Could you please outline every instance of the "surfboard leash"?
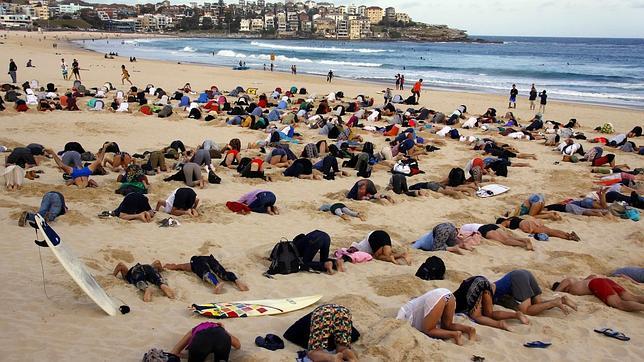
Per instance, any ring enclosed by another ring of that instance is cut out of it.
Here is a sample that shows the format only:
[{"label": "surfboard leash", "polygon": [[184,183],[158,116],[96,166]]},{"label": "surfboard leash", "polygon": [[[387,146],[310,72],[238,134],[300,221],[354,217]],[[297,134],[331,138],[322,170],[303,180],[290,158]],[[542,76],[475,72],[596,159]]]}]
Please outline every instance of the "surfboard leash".
[{"label": "surfboard leash", "polygon": [[43,260],[42,262],[41,248],[38,248],[40,262],[41,268],[41,273],[43,289],[45,294],[47,298],[51,300],[51,299],[47,292],[46,287],[45,278]]}]

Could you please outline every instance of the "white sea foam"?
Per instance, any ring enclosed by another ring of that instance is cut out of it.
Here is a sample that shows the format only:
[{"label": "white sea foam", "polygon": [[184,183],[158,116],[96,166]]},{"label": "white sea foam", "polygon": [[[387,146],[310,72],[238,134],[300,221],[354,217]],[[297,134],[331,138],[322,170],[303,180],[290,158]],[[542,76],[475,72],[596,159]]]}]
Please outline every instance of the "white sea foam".
[{"label": "white sea foam", "polygon": [[240,58],[244,58],[248,57],[244,54],[242,53],[237,53],[231,50],[221,50],[216,53],[217,56],[230,57]]},{"label": "white sea foam", "polygon": [[328,47],[318,47],[298,46],[294,46],[261,42],[253,41],[251,45],[264,48],[276,49],[285,50],[299,50],[303,51],[324,52],[347,52],[370,53],[377,53],[390,52],[389,50],[381,49],[359,48],[350,48]]},{"label": "white sea foam", "polygon": [[193,53],[197,51],[198,50],[189,46],[186,46],[180,51]]},{"label": "white sea foam", "polygon": [[377,63],[357,62],[336,61],[332,60],[322,60],[317,63],[322,64],[328,65],[347,66],[369,67],[374,67],[374,68],[383,66],[382,65]]}]

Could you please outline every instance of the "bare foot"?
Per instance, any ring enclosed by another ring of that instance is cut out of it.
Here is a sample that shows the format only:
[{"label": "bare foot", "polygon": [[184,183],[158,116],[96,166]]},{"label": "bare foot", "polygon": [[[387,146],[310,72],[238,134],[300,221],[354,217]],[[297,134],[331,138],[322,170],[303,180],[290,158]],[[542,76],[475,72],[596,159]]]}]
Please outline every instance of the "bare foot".
[{"label": "bare foot", "polygon": [[344,214],[340,216],[343,220],[348,221],[350,221],[351,218],[348,215]]},{"label": "bare foot", "polygon": [[333,269],[333,263],[332,261],[328,261],[324,263],[324,264],[327,274],[332,275],[336,274],[335,273],[335,271]]},{"label": "bare foot", "polygon": [[143,297],[143,301],[146,302],[151,302],[151,290],[149,287],[145,289]]},{"label": "bare foot", "polygon": [[569,297],[567,296],[563,296],[562,298],[562,302],[566,305],[570,307],[574,310],[576,311],[578,310],[577,307],[576,303]]},{"label": "bare foot", "polygon": [[522,312],[516,311],[517,315],[516,317],[522,324],[527,325],[530,323],[528,318]]},{"label": "bare foot", "polygon": [[243,282],[238,279],[235,282],[236,287],[241,291],[248,291],[249,289],[249,287]]},{"label": "bare foot", "polygon": [[570,313],[567,308],[563,301],[563,297],[559,299],[557,305],[558,308],[561,309],[564,314],[567,315]]},{"label": "bare foot", "polygon": [[153,267],[156,267],[154,268],[160,271],[163,271],[163,266],[159,260],[155,260],[152,264]]},{"label": "bare foot", "polygon": [[214,294],[221,294],[223,291],[223,283],[221,282],[215,286],[213,290]]},{"label": "bare foot", "polygon": [[453,339],[456,345],[462,346],[463,344],[462,336],[462,332],[461,331],[457,331],[455,337],[454,335]]},{"label": "bare foot", "polygon": [[534,251],[535,250],[533,245],[531,241],[529,240],[527,240],[526,243],[526,249],[530,251]]},{"label": "bare foot", "polygon": [[345,272],[344,263],[345,262],[341,259],[337,259],[336,262],[336,267],[339,272]]},{"label": "bare foot", "polygon": [[358,216],[359,219],[364,222],[365,221],[367,221],[367,219],[366,215],[365,215],[361,213],[359,213]]},{"label": "bare foot", "polygon": [[[468,339],[471,341],[477,341],[478,339],[476,331],[477,330],[473,327],[469,327],[467,332],[465,333],[468,335]],[[505,324],[503,320],[502,322]]]}]

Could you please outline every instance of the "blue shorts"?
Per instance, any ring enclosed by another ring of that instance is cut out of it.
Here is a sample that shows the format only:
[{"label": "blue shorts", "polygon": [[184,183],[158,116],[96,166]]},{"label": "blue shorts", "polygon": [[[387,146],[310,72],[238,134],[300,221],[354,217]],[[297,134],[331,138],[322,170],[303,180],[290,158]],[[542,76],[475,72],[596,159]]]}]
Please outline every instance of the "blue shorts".
[{"label": "blue shorts", "polygon": [[71,178],[74,179],[82,177],[87,177],[91,176],[93,172],[92,171],[89,167],[85,166],[85,167],[78,169],[74,169],[71,174]]},{"label": "blue shorts", "polygon": [[516,103],[516,98],[515,96],[511,96],[509,99],[510,102],[512,103]]}]

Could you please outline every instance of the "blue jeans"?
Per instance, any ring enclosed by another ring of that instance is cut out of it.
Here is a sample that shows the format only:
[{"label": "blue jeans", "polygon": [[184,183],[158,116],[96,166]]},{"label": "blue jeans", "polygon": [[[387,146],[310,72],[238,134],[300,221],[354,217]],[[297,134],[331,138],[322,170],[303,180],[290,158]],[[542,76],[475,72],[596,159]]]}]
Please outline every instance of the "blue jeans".
[{"label": "blue jeans", "polygon": [[[47,192],[43,197],[40,208],[38,214],[44,218],[48,222],[54,221],[56,217],[60,215],[63,207],[63,203],[61,199],[58,194],[51,192]],[[31,221],[35,221],[35,214],[28,212],[27,219]]]},{"label": "blue jeans", "polygon": [[274,205],[276,201],[276,195],[271,192],[260,192],[256,197],[254,201],[248,205],[251,211],[259,213],[267,213],[267,208]]}]

